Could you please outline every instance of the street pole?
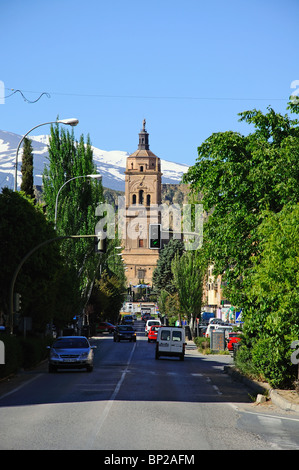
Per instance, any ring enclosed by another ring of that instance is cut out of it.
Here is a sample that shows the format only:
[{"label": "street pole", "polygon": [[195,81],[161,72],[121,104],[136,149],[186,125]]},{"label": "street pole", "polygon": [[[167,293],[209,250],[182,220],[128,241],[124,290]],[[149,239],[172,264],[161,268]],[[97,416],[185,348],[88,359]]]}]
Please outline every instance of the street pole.
[{"label": "street pole", "polygon": [[15,193],[17,190],[17,177],[18,157],[18,153],[21,145],[26,136],[30,133],[35,129],[41,126],[51,124],[59,123],[67,125],[75,126],[79,123],[78,119],[72,118],[70,119],[65,119],[48,122],[39,124],[30,129],[21,139],[19,142],[16,152],[15,167],[14,191]]},{"label": "street pole", "polygon": [[64,239],[88,238],[98,238],[98,235],[72,235],[68,236],[61,236],[46,240],[37,245],[24,256],[17,267],[13,275],[10,286],[10,292],[9,296],[10,306],[10,334],[13,334],[13,302],[14,288],[17,277],[20,270],[27,259],[36,251],[40,248],[55,241],[60,241]]},{"label": "street pole", "polygon": [[58,201],[59,195],[64,186],[69,183],[69,182],[79,178],[84,178],[101,179],[102,177],[101,175],[97,174],[90,174],[86,175],[81,175],[73,177],[67,180],[59,189],[56,197],[55,206],[54,225],[55,231],[57,227],[57,219]]}]

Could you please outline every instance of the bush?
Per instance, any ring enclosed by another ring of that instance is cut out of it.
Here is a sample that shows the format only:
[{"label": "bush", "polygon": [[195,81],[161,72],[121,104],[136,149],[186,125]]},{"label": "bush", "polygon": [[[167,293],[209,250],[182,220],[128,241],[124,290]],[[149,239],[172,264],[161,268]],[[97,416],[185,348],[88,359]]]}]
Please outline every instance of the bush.
[{"label": "bush", "polygon": [[254,364],[252,360],[251,354],[249,349],[244,345],[241,345],[237,350],[235,358],[235,365],[238,370],[243,374],[249,378],[262,381],[264,379]]},{"label": "bush", "polygon": [[46,346],[50,344],[52,340],[51,338],[36,338],[30,337],[26,338],[14,336],[7,334],[0,334],[0,340],[4,342],[5,348],[5,364],[0,366],[0,378],[4,378],[16,373],[22,368],[27,369],[31,368],[35,366],[47,357],[47,351]]},{"label": "bush", "polygon": [[199,351],[204,354],[208,354],[211,352],[210,347],[210,338],[202,337],[195,337],[194,339],[194,343],[195,343]]},{"label": "bush", "polygon": [[22,360],[22,348],[17,338],[17,337],[5,333],[0,335],[0,340],[4,342],[5,348],[5,364],[0,366],[0,378],[4,378],[16,372],[20,367]]},{"label": "bush", "polygon": [[47,351],[46,346],[50,344],[48,339],[36,338],[30,338],[22,339],[20,341],[22,348],[23,353],[22,368],[27,369],[33,367],[43,360],[47,358]]}]

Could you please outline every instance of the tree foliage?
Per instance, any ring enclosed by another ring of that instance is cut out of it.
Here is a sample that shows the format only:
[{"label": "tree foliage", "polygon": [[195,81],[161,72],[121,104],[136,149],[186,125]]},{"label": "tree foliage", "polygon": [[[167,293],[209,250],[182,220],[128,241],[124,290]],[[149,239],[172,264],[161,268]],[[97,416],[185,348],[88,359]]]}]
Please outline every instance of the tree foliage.
[{"label": "tree foliage", "polygon": [[[204,225],[204,247],[216,274],[222,274],[222,280],[226,282],[225,296],[237,307],[241,308],[244,321],[244,341],[240,351],[240,361],[259,373],[274,386],[289,386],[294,368],[289,361],[291,340],[298,339],[298,231],[299,171],[299,131],[298,120],[276,113],[271,107],[265,114],[258,110],[246,111],[240,114],[240,119],[255,128],[247,137],[231,131],[212,134],[198,149],[198,159],[185,175],[184,181],[190,183],[194,193],[200,191],[203,196],[201,202],[209,215],[208,220]],[[290,104],[289,109],[293,112],[298,112],[298,106]]]},{"label": "tree foliage", "polygon": [[[22,298],[21,316],[31,317],[33,322],[33,329],[44,333],[46,324],[51,320],[68,321],[69,317],[66,306],[72,307],[74,303],[74,292],[67,289],[71,286],[75,287],[74,279],[69,280],[61,274],[65,272],[65,265],[59,253],[59,242],[54,242],[40,249],[29,257],[21,269],[16,280],[15,291],[21,294]],[[34,204],[33,200],[21,192],[13,192],[5,188],[0,196],[0,256],[1,260],[0,283],[0,308],[8,325],[9,313],[9,295],[12,278],[15,271],[20,262],[28,252],[44,241],[55,238],[56,234],[51,225],[46,221],[41,207]]]},{"label": "tree foliage", "polygon": [[246,280],[244,287],[247,301],[243,316],[245,321],[244,330],[244,338],[245,344],[250,350],[250,359],[254,367],[262,373],[272,385],[281,387],[290,386],[296,375],[294,368],[290,360],[290,343],[299,338],[299,204],[291,206],[287,205],[277,214],[268,212],[258,230],[260,237],[260,252],[254,259],[251,274]]},{"label": "tree foliage", "polygon": [[171,268],[171,263],[175,255],[181,256],[184,251],[184,244],[180,240],[176,239],[171,239],[168,244],[166,244],[160,252],[158,262],[153,274],[153,283],[155,290],[159,294],[163,289],[170,294],[172,294],[175,292],[175,287],[173,283],[173,274]]},{"label": "tree foliage", "polygon": [[181,257],[176,253],[171,264],[171,268],[173,275],[173,283],[177,291],[181,312],[187,316],[189,322],[193,326],[195,318],[201,311],[203,288],[203,279],[206,266],[203,260],[202,254],[200,250],[192,251],[185,251]]},{"label": "tree foliage", "polygon": [[92,294],[91,310],[90,318],[92,323],[96,323],[98,321],[108,321],[114,324],[117,324],[120,310],[123,302],[123,294],[124,292],[122,280],[113,274],[111,275],[105,270],[100,279],[95,281]]},{"label": "tree foliage", "polygon": [[[51,134],[49,144],[49,163],[43,174],[44,196],[48,219],[54,223],[56,202],[57,198],[57,234],[62,235],[79,235],[94,234],[97,221],[95,211],[98,204],[103,201],[103,192],[101,182],[84,176],[97,173],[93,160],[93,154],[89,137],[85,145],[83,135],[77,143],[72,133],[62,127],[61,131],[58,124],[51,127]],[[61,244],[61,252],[71,269],[76,269],[80,282],[80,287],[83,303],[91,287],[99,264],[98,256],[95,252],[95,242],[94,238],[82,239],[75,240],[67,240]]]},{"label": "tree foliage", "polygon": [[21,170],[22,175],[21,190],[29,197],[34,198],[33,177],[33,150],[31,140],[24,138],[23,147],[22,163]]},{"label": "tree foliage", "polygon": [[229,131],[213,134],[198,148],[198,158],[195,164],[184,176],[184,181],[190,183],[193,191],[201,191],[203,195],[201,202],[209,215],[208,220],[204,225],[204,241],[210,259],[214,264],[215,274],[222,274],[227,282],[227,294],[233,303],[239,306],[243,304],[242,281],[251,265],[254,256],[258,250],[258,237],[257,229],[262,219],[264,210],[279,212],[286,203],[298,201],[299,192],[298,144],[299,132],[297,121],[276,113],[270,108],[266,115],[256,110],[240,113],[240,119],[255,127],[255,132],[245,137],[238,133]]}]

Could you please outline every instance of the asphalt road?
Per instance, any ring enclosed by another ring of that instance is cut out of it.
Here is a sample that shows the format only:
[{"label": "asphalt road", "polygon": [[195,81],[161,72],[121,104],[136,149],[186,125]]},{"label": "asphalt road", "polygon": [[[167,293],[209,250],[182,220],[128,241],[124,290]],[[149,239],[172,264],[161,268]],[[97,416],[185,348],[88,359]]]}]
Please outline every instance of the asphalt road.
[{"label": "asphalt road", "polygon": [[173,450],[178,451],[199,450],[264,450],[299,449],[299,414],[282,411],[271,405],[258,406],[253,403],[249,392],[242,384],[232,381],[231,377],[223,372],[223,365],[233,362],[231,356],[201,356],[192,343],[188,343],[184,362],[174,358],[154,358],[155,344],[147,342],[143,332],[143,323],[139,321],[135,323],[138,331],[136,343],[124,342],[114,343],[112,337],[103,335],[90,341],[96,346],[94,372],[76,371],[60,371],[54,374],[48,374],[46,363],[33,371],[24,372],[9,382],[0,383],[0,449],[5,450],[93,450],[115,451],[120,450]]}]

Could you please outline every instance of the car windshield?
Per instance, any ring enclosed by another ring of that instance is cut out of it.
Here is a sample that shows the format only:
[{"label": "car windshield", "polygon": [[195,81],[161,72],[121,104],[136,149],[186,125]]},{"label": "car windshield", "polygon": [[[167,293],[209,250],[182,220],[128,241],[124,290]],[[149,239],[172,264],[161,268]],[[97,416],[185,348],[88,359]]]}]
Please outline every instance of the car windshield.
[{"label": "car windshield", "polygon": [[55,349],[66,349],[86,348],[90,347],[88,341],[84,338],[61,338],[56,340],[52,347]]}]

